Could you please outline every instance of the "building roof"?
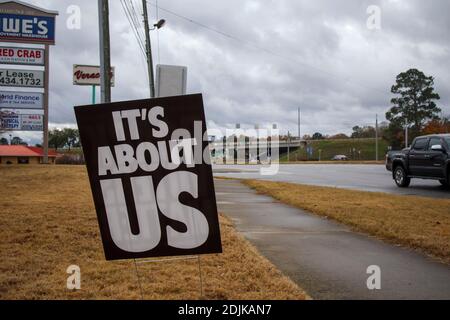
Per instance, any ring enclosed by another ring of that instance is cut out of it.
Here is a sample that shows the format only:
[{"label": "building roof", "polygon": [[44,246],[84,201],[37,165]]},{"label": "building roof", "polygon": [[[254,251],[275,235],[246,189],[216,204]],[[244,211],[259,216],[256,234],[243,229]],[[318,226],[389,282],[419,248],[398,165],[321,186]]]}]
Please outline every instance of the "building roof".
[{"label": "building roof", "polygon": [[[19,145],[0,145],[0,156],[23,157],[42,157],[44,156],[44,152],[42,148],[36,147],[31,147]],[[49,150],[49,157],[56,157],[57,153]]]},{"label": "building roof", "polygon": [[50,10],[45,9],[28,3],[22,1],[16,0],[0,0],[0,4],[13,3],[27,7],[41,12],[54,15],[58,15],[59,14],[58,11]]}]

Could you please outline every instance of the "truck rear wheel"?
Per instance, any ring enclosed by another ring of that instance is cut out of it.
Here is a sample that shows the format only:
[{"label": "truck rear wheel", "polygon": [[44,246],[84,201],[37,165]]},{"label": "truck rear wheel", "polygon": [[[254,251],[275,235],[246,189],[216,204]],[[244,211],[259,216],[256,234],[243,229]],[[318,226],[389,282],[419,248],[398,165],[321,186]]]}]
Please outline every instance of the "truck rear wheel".
[{"label": "truck rear wheel", "polygon": [[439,182],[445,187],[450,187],[450,168],[447,168],[447,179],[440,179]]},{"label": "truck rear wheel", "polygon": [[406,172],[403,167],[399,165],[399,166],[396,167],[394,171],[394,180],[398,187],[405,188],[409,186],[410,184],[411,179],[408,177],[407,176]]}]

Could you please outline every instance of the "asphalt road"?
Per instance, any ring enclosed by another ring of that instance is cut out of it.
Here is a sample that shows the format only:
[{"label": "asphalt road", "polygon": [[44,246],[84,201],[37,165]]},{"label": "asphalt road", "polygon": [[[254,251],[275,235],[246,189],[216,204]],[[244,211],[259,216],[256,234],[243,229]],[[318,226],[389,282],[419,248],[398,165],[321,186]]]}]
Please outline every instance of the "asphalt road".
[{"label": "asphalt road", "polygon": [[[283,204],[276,202],[270,197],[259,195],[254,191],[235,180],[216,180],[215,183],[219,210],[232,218],[238,230],[266,257],[284,273],[316,299],[450,299],[450,267],[435,261],[411,250],[390,245],[362,234],[354,233],[347,227]],[[381,270],[381,290],[371,290],[367,289],[367,268],[373,265],[379,266]]]},{"label": "asphalt road", "polygon": [[259,171],[260,166],[254,165],[213,165],[214,176],[219,176],[250,179],[259,179],[286,182],[351,189],[366,191],[390,193],[394,194],[413,195],[424,196],[438,198],[450,198],[450,189],[441,186],[438,181],[431,180],[413,179],[409,188],[398,188],[393,181],[391,173],[387,171],[383,165],[363,165],[341,164],[290,164],[280,166],[277,174],[272,176],[262,176]]}]

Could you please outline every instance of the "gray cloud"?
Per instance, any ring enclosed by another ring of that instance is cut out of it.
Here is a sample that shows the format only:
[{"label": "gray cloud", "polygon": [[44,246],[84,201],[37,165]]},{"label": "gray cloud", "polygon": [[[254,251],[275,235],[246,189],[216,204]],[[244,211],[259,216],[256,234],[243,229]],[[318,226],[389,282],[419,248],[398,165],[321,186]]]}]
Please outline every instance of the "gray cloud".
[{"label": "gray cloud", "polygon": [[[278,122],[283,130],[296,132],[297,106],[302,107],[303,133],[321,132],[325,133],[350,132],[352,124],[373,124],[376,112],[382,118],[389,107],[391,95],[389,91],[397,74],[413,66],[436,78],[436,88],[442,99],[439,104],[446,114],[450,113],[449,96],[450,92],[448,68],[450,53],[448,34],[450,23],[447,17],[450,7],[449,1],[389,0],[332,0],[274,1],[242,0],[216,1],[194,0],[186,1],[158,0],[160,6],[232,36],[231,38],[206,29],[161,9],[157,14],[168,22],[158,33],[152,31],[152,44],[156,63],[188,65],[188,91],[204,93],[207,119],[219,126],[231,126],[235,123],[252,124]],[[50,120],[54,125],[74,123],[73,105],[90,104],[90,91],[88,87],[76,87],[72,85],[72,64],[99,64],[97,1],[78,0],[36,0],[31,2],[39,6],[60,11],[57,27],[57,45],[52,48],[52,87]],[[126,100],[148,97],[145,63],[119,1],[111,1],[111,15],[112,63],[116,68],[116,86],[113,90],[113,100]],[[73,3],[79,5],[82,12],[82,30],[67,30],[66,25],[66,8]],[[370,30],[366,28],[367,7],[373,4],[381,7],[382,30]],[[152,21],[156,21],[156,7],[149,5]]]}]

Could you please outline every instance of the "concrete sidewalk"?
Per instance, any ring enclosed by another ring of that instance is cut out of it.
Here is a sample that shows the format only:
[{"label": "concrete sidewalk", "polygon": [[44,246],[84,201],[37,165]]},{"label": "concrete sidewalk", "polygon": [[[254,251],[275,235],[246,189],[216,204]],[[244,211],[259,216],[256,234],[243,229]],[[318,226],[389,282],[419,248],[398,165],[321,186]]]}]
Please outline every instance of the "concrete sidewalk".
[{"label": "concrete sidewalk", "polygon": [[[256,194],[256,192],[234,180],[215,180],[219,211],[232,218],[238,230],[265,256],[276,266],[304,289],[315,299],[450,299],[450,267],[439,263],[416,252],[387,244],[363,234],[354,233],[347,227],[277,202],[269,197]],[[366,282],[370,275],[366,274],[367,266],[376,265],[381,268],[381,290],[368,290]]]}]

